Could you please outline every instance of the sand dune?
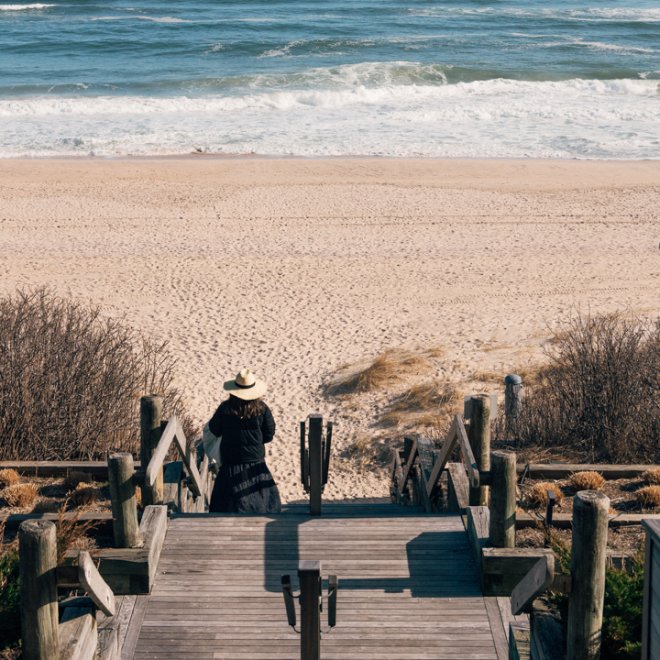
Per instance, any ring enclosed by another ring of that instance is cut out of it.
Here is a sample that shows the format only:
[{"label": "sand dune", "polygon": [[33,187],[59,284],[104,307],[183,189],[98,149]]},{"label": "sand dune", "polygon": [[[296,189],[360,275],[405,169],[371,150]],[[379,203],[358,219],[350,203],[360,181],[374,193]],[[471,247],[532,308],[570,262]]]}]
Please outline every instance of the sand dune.
[{"label": "sand dune", "polygon": [[180,361],[180,381],[195,416],[205,421],[222,397],[222,381],[248,365],[270,383],[268,399],[279,425],[269,462],[287,500],[303,496],[298,484],[297,422],[314,410],[336,418],[337,461],[327,493],[331,497],[386,495],[387,484],[376,471],[360,471],[340,454],[361,434],[376,433],[370,426],[386,395],[361,396],[354,405],[323,398],[319,384],[340,365],[377,354],[388,347],[445,347],[445,355],[433,359],[430,376],[455,381],[470,392],[483,387],[473,376],[478,369],[505,373],[537,357],[553,323],[576,309],[594,312],[622,310],[656,316],[660,309],[659,219],[660,197],[660,161],[637,162],[203,159],[0,161],[0,293],[12,292],[17,286],[48,284],[65,293],[102,304],[109,314],[123,316],[133,325],[169,342]]}]

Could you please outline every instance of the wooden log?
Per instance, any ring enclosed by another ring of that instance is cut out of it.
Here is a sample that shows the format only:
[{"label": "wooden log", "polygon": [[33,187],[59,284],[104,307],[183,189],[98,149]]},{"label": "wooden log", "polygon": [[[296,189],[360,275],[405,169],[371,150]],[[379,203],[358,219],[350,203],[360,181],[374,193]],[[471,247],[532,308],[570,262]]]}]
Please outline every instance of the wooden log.
[{"label": "wooden log", "polygon": [[511,595],[510,601],[512,614],[517,615],[523,612],[529,612],[535,599],[552,586],[554,578],[554,555],[546,555],[537,561],[532,568],[514,588]]},{"label": "wooden log", "polygon": [[494,547],[507,548],[515,548],[515,536],[516,480],[516,456],[514,452],[504,451],[494,451],[491,457],[490,529],[490,537],[491,543]]},{"label": "wooden log", "polygon": [[[161,426],[163,406],[163,400],[161,396],[141,396],[140,403],[140,427],[141,431],[140,456],[142,466],[148,466],[155,450],[159,443],[163,430]],[[142,489],[142,501],[144,505],[163,504],[163,474],[162,463],[157,476],[153,482],[146,478]]]},{"label": "wooden log", "polygon": [[100,610],[101,610],[108,616],[114,616],[115,612],[115,599],[112,591],[99,573],[88,551],[80,551],[78,557],[78,575],[79,581],[83,588],[89,595]]},{"label": "wooden log", "polygon": [[[0,461],[0,470],[5,469],[13,469],[25,476],[48,477],[67,477],[73,472],[80,472],[88,474],[98,481],[103,481],[107,480],[107,461]],[[140,462],[136,462],[136,469],[140,467]]]},{"label": "wooden log", "polygon": [[76,607],[69,607],[64,610],[59,628],[60,646],[60,660],[91,660],[95,657],[98,641],[97,623],[92,608]]},{"label": "wooden log", "polygon": [[553,556],[551,549],[539,548],[487,548],[482,549],[482,587],[485,596],[510,596],[517,585],[541,558],[547,557],[549,562]]},{"label": "wooden log", "polygon": [[139,534],[135,488],[133,481],[133,459],[131,453],[120,453],[111,455],[108,460],[109,481],[113,518],[113,532],[115,545],[120,548],[134,548],[141,546],[141,540]]},{"label": "wooden log", "polygon": [[321,515],[322,497],[323,459],[322,444],[323,422],[321,414],[311,414],[309,417],[309,433],[308,437],[309,445],[309,470],[310,492],[310,515]]},{"label": "wooden log", "polygon": [[312,560],[301,560],[299,564],[298,575],[300,587],[301,649],[301,658],[308,660],[320,660],[320,615],[321,581],[320,577],[321,567],[321,562]]},{"label": "wooden log", "polygon": [[19,529],[20,593],[22,645],[22,657],[28,660],[48,660],[58,657],[59,649],[56,567],[57,563],[56,525],[48,521],[27,521],[22,523]]},{"label": "wooden log", "polygon": [[469,483],[464,465],[461,463],[447,463],[448,483],[448,509],[450,512],[463,513],[465,509],[469,506]]},{"label": "wooden log", "polygon": [[[490,395],[482,394],[471,397],[470,409],[471,414],[468,432],[468,437],[478,469],[482,471],[490,471]],[[470,489],[470,506],[488,506],[488,486],[481,485]]]},{"label": "wooden log", "polygon": [[602,493],[594,491],[580,491],[574,496],[571,564],[572,586],[569,598],[567,639],[567,660],[597,660],[600,656],[603,606],[604,602],[606,555],[609,498]]}]

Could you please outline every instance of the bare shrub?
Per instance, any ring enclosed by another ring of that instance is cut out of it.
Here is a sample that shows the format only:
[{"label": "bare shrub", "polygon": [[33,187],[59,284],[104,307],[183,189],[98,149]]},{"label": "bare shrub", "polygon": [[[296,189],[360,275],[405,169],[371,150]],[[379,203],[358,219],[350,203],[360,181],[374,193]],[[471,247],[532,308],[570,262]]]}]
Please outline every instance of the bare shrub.
[{"label": "bare shrub", "polygon": [[642,507],[646,509],[660,507],[660,486],[656,485],[643,487],[635,492],[637,500]]},{"label": "bare shrub", "polygon": [[181,396],[173,384],[175,361],[168,351],[166,343],[154,343],[121,322],[103,317],[99,308],[58,297],[48,289],[40,288],[31,292],[22,291],[0,300],[0,459],[45,460],[98,459],[111,450],[136,451],[139,435],[139,395],[147,393],[162,393],[164,398],[165,413],[179,415],[187,435],[193,437],[195,428],[185,411]]},{"label": "bare shrub", "polygon": [[422,371],[429,367],[428,359],[424,355],[403,349],[391,349],[386,351],[369,363],[365,364],[351,365],[340,370],[339,374],[325,386],[326,393],[333,396],[338,395],[366,392],[395,383],[403,376]]},{"label": "bare shrub", "polygon": [[555,484],[550,482],[540,482],[532,485],[526,494],[525,500],[527,505],[531,508],[539,508],[547,506],[548,500],[548,491],[553,492],[555,496],[557,505],[560,506],[563,500],[563,493],[559,487]]},{"label": "bare shrub", "polygon": [[[587,462],[658,462],[660,458],[660,322],[652,324],[640,319],[630,319],[618,314],[601,316],[577,316],[558,332],[546,351],[549,363],[527,387],[522,409],[515,428],[515,434],[519,443],[544,448],[551,447],[578,453]],[[505,430],[500,418],[497,428],[497,437],[505,439]]]},{"label": "bare shrub", "polygon": [[15,470],[11,469],[2,469],[0,472],[0,486],[5,487],[13,485],[20,482],[20,477],[19,473]]},{"label": "bare shrub", "polygon": [[19,483],[7,487],[0,491],[0,497],[6,501],[9,507],[32,507],[38,495],[38,489],[34,484],[28,483]]},{"label": "bare shrub", "polygon": [[581,471],[572,474],[570,478],[571,486],[578,491],[585,490],[601,490],[605,483],[605,479],[600,473],[593,471]]},{"label": "bare shrub", "polygon": [[643,473],[642,477],[648,485],[660,485],[660,468],[653,468]]}]

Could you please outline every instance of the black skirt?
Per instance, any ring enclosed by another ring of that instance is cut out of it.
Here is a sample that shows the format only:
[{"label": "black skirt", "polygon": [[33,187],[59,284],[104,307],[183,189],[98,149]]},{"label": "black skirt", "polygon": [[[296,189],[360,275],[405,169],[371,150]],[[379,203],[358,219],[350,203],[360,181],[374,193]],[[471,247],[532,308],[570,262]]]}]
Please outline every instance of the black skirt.
[{"label": "black skirt", "polygon": [[244,513],[277,513],[281,511],[281,504],[280,495],[276,484],[265,462],[255,462],[240,464],[221,465],[214,487],[209,508],[211,512]]}]

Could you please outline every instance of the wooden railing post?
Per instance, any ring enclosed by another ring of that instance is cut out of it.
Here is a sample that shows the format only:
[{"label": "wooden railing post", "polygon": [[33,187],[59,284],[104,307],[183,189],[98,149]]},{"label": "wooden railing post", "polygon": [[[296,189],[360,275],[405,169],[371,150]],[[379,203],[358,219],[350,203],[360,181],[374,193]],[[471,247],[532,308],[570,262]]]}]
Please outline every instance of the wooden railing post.
[{"label": "wooden railing post", "polygon": [[134,473],[134,464],[132,455],[128,453],[118,453],[110,456],[108,460],[108,474],[112,508],[114,540],[116,547],[123,548],[139,547],[141,543],[139,531],[137,512],[137,503],[133,479]]},{"label": "wooden railing post", "polygon": [[[471,397],[469,406],[470,410],[470,421],[468,431],[468,437],[479,471],[490,471],[490,429],[491,397],[485,394]],[[470,489],[470,506],[488,506],[488,486],[481,485]]]},{"label": "wooden railing post", "polygon": [[[141,440],[140,455],[142,470],[145,471],[159,442],[162,432],[162,419],[163,401],[161,396],[142,396],[140,402]],[[164,489],[163,473],[162,468],[153,486],[146,479],[142,487],[142,501],[145,506],[149,505],[162,504]]]},{"label": "wooden railing post", "polygon": [[516,498],[516,453],[509,451],[493,451],[491,457],[491,479],[489,532],[491,544],[497,548],[515,548],[515,520]]},{"label": "wooden railing post", "polygon": [[300,588],[301,628],[301,660],[320,660],[320,629],[321,577],[321,562],[313,560],[300,560],[298,572]]},{"label": "wooden railing post", "polygon": [[56,574],[57,554],[56,525],[52,522],[33,520],[24,522],[20,525],[19,534],[20,587],[21,611],[22,657],[28,660],[48,660],[59,657],[57,586]]},{"label": "wooden railing post", "polygon": [[567,660],[596,660],[600,657],[602,622],[604,599],[609,500],[608,496],[596,491],[580,491],[574,496],[571,562],[571,591],[569,597],[567,639]]},{"label": "wooden railing post", "polygon": [[309,470],[310,492],[310,515],[321,515],[323,474],[322,427],[323,420],[321,414],[311,414],[309,417]]},{"label": "wooden railing post", "polygon": [[523,386],[521,377],[516,374],[509,374],[504,378],[505,386],[505,431],[507,436],[513,436],[512,440],[517,438],[516,424],[521,410],[521,394]]}]

